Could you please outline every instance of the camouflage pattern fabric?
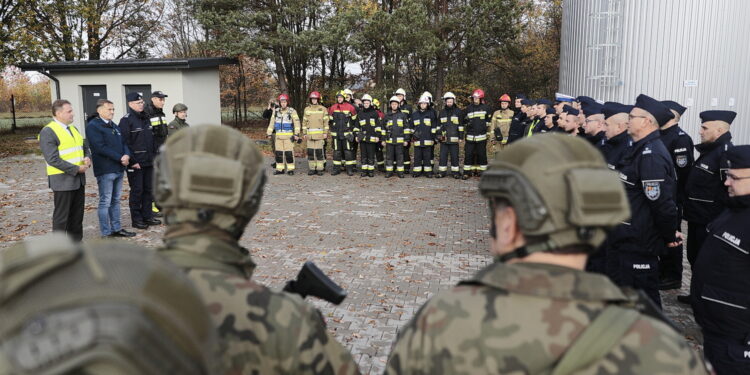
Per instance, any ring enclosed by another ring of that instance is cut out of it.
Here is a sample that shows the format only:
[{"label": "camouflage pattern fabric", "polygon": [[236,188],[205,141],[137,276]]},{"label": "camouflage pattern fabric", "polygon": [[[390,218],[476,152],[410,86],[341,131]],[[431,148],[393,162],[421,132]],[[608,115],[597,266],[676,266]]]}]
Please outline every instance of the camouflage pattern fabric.
[{"label": "camouflage pattern fabric", "polygon": [[[218,330],[223,352],[222,359],[229,374],[359,374],[359,370],[350,353],[329,334],[318,310],[304,302],[299,296],[279,291],[274,291],[251,280],[250,276],[255,266],[247,252],[233,241],[222,240],[204,234],[165,239],[166,246],[158,250],[184,268],[188,268],[188,276],[195,284],[205,301]],[[186,253],[199,256],[207,261],[221,263],[230,270],[218,270],[207,267],[190,267],[182,263],[172,255]]]},{"label": "camouflage pattern fabric", "polygon": [[[505,264],[497,262],[480,271],[472,280],[460,284],[450,291],[439,293],[426,303],[401,333],[389,357],[386,374],[549,374],[567,349],[609,302],[625,300],[625,295],[604,276],[553,265],[526,263]],[[575,373],[587,374],[706,374],[705,368],[684,339],[665,324],[649,317],[641,316],[605,357]]]}]

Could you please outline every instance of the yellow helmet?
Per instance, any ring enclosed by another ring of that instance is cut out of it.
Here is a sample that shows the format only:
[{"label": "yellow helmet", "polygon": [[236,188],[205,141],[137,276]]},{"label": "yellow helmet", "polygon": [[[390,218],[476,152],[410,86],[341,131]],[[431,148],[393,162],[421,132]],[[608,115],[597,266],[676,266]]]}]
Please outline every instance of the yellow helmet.
[{"label": "yellow helmet", "polygon": [[335,96],[337,97],[340,96],[345,98],[346,96],[344,90],[341,90],[337,92]]},{"label": "yellow helmet", "polygon": [[372,100],[372,103],[375,108],[379,108],[380,104],[380,101],[376,98]]}]

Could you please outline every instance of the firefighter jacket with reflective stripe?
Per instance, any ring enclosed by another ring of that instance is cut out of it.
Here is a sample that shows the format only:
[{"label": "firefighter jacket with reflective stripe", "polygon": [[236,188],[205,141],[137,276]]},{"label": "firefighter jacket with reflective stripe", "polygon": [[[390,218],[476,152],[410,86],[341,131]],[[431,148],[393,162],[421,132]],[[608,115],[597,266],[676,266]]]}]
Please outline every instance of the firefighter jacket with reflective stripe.
[{"label": "firefighter jacket with reflective stripe", "polygon": [[329,128],[328,122],[329,122],[328,110],[322,105],[317,104],[307,106],[304,111],[302,125],[303,134],[307,135],[310,140],[321,140],[326,139]]},{"label": "firefighter jacket with reflective stripe", "polygon": [[[84,164],[84,147],[83,139],[75,126],[65,127],[55,121],[52,121],[44,127],[49,127],[55,134],[59,140],[58,151],[60,158],[61,159],[69,163],[80,166]],[[65,173],[63,171],[48,164],[46,170],[48,176]]]},{"label": "firefighter jacket with reflective stripe", "polygon": [[381,119],[381,114],[376,110],[371,107],[366,109],[364,108],[358,113],[357,117],[358,129],[357,136],[362,142],[373,143],[379,142],[382,136]]},{"label": "firefighter jacket with reflective stripe", "polygon": [[394,112],[389,112],[383,120],[383,125],[382,134],[387,143],[394,144],[402,143],[407,141],[408,134],[411,134],[410,125],[406,113],[400,111]]},{"label": "firefighter jacket with reflective stripe", "polygon": [[153,136],[159,138],[166,138],[168,134],[168,128],[167,126],[168,122],[162,108],[158,108],[150,104],[145,107],[144,111],[148,117],[150,124]]},{"label": "firefighter jacket with reflective stripe", "polygon": [[329,122],[332,138],[344,139],[354,131],[353,130],[356,126],[355,124],[357,112],[354,106],[347,102],[333,104],[329,109]]},{"label": "firefighter jacket with reflective stripe", "polygon": [[267,131],[267,136],[275,133],[276,139],[285,140],[290,139],[294,136],[300,134],[300,121],[296,111],[292,108],[288,107],[286,109],[276,108],[273,112]]},{"label": "firefighter jacket with reflective stripe", "polygon": [[437,130],[439,127],[439,123],[436,112],[431,107],[423,111],[420,109],[412,113],[411,118],[411,125],[413,129],[413,133],[412,137],[414,146],[432,146],[435,144],[437,137]]},{"label": "firefighter jacket with reflective stripe", "polygon": [[446,107],[438,115],[440,124],[438,131],[439,135],[443,139],[444,143],[451,144],[456,144],[463,138],[464,130],[464,121],[463,119],[464,115],[460,108],[454,106]]},{"label": "firefighter jacket with reflective stripe", "polygon": [[[508,129],[505,131],[509,131],[511,122],[512,122],[514,116],[514,112],[508,108],[502,111],[502,109],[495,111],[492,118],[492,122],[491,133],[499,140],[498,133],[502,134],[501,129],[503,128]],[[507,143],[507,137],[503,136],[502,141],[504,144]]]},{"label": "firefighter jacket with reflective stripe", "polygon": [[471,103],[465,110],[466,141],[473,142],[479,142],[487,140],[490,129],[491,115],[490,108],[484,103],[477,105]]}]

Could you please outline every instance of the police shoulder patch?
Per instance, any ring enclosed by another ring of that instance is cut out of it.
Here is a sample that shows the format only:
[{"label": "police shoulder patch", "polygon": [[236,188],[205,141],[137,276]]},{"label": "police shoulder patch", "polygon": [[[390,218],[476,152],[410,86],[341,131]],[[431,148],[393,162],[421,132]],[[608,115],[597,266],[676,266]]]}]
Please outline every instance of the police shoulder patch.
[{"label": "police shoulder patch", "polygon": [[687,155],[677,155],[675,160],[678,167],[683,168],[686,166],[687,166],[688,160]]},{"label": "police shoulder patch", "polygon": [[660,197],[661,193],[660,181],[643,181],[643,186],[646,197],[650,200],[655,201]]}]

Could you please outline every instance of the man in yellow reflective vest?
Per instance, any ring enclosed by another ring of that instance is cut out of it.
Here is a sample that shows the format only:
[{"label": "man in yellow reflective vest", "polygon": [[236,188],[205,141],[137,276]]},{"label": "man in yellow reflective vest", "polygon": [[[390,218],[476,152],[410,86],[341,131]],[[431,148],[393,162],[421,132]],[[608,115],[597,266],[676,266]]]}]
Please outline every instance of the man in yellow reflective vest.
[{"label": "man in yellow reflective vest", "polygon": [[49,186],[54,194],[53,231],[62,231],[69,235],[74,241],[81,241],[83,235],[82,222],[84,213],[85,191],[85,172],[91,167],[90,152],[77,128],[73,124],[74,114],[70,101],[57,99],[52,106],[53,120],[44,127],[39,135],[40,147],[45,159]]}]

